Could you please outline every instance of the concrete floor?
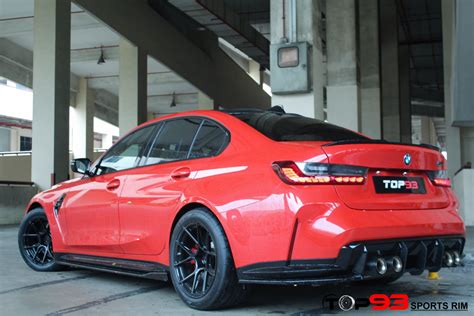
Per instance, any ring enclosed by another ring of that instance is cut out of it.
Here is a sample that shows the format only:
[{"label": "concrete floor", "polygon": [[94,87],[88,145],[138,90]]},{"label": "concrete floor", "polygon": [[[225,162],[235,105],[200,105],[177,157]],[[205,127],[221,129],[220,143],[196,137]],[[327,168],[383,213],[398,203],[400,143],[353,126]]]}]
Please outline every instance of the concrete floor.
[{"label": "concrete floor", "polygon": [[[81,315],[169,315],[192,315],[211,314],[190,309],[180,300],[171,285],[149,280],[118,276],[110,274],[80,270],[52,273],[41,273],[32,271],[23,262],[17,249],[16,227],[4,226],[0,228],[0,315],[60,315],[64,314]],[[246,303],[239,307],[224,312],[228,314],[239,315],[264,314],[317,315],[327,312],[321,308],[322,298],[329,294],[341,295],[346,294],[361,297],[376,293],[405,293],[409,295],[410,301],[429,302],[445,301],[450,303],[456,301],[468,302],[470,311],[463,314],[473,313],[474,309],[474,229],[469,231],[466,249],[466,265],[462,268],[441,270],[441,280],[433,281],[427,280],[426,274],[416,277],[407,275],[391,285],[383,286],[352,285],[315,287],[257,287]],[[370,312],[369,308],[344,314],[357,314],[361,315]],[[215,316],[222,312],[214,312]]]}]

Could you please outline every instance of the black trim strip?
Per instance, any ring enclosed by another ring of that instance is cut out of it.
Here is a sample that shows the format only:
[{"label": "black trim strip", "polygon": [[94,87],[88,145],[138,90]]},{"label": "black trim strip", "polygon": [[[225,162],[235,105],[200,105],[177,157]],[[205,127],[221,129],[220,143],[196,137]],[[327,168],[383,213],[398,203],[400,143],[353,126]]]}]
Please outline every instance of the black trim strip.
[{"label": "black trim strip", "polygon": [[327,147],[340,145],[361,144],[372,144],[393,145],[400,145],[405,146],[418,147],[430,149],[439,152],[442,150],[439,147],[427,144],[414,144],[404,143],[390,142],[383,140],[374,140],[368,139],[366,140],[346,140],[336,141],[321,145],[324,147]]},{"label": "black trim strip", "polygon": [[155,262],[122,259],[75,254],[63,253],[56,253],[54,256],[57,263],[70,266],[94,270],[106,272],[110,272],[125,275],[134,276],[164,281],[168,281],[168,267],[159,263]]}]

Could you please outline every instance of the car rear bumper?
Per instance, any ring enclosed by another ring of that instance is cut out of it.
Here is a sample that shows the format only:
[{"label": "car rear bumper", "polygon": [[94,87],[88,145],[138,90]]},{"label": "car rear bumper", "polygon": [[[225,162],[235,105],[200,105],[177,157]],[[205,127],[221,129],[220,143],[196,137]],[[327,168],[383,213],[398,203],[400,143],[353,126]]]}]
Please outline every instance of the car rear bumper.
[{"label": "car rear bumper", "polygon": [[[307,285],[318,285],[330,283],[344,282],[398,276],[408,272],[414,275],[420,274],[426,270],[433,272],[438,271],[443,267],[447,266],[445,254],[457,252],[461,257],[465,241],[464,236],[431,236],[420,238],[410,238],[353,242],[340,248],[337,258],[306,260],[296,260],[260,263],[242,267],[237,270],[240,283],[253,284]],[[378,258],[382,258],[388,263],[386,272],[380,275],[374,264]],[[401,272],[396,272],[391,263],[395,256],[401,259],[403,265]],[[452,266],[461,265],[462,263],[453,264]]]}]

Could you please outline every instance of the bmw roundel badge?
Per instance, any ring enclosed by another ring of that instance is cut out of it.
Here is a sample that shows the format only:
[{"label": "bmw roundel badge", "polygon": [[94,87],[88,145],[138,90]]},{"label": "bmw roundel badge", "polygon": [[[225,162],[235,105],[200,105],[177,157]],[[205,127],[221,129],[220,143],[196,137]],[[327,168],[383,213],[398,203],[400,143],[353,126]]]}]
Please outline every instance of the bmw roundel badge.
[{"label": "bmw roundel badge", "polygon": [[409,165],[411,162],[411,155],[407,153],[407,154],[404,155],[403,160],[405,164],[405,165]]}]

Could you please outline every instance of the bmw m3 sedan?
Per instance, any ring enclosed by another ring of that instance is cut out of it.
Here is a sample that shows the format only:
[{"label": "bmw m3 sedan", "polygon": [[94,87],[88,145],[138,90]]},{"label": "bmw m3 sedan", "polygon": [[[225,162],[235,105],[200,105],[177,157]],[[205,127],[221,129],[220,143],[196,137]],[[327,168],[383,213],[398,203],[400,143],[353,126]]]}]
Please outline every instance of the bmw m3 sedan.
[{"label": "bmw m3 sedan", "polygon": [[192,308],[207,310],[228,307],[241,301],[251,284],[306,285],[333,284],[339,282],[367,281],[385,283],[398,279],[406,272],[414,275],[462,265],[465,229],[458,211],[458,203],[446,174],[446,161],[436,147],[393,143],[371,139],[360,134],[322,121],[288,113],[277,107],[265,110],[195,111],[170,115],[143,124],[122,138],[92,164],[88,159],[74,159],[70,166],[80,177],[57,185],[35,196],[29,204],[19,230],[18,242],[21,255],[28,266],[37,271],[53,271],[69,266],[171,281],[178,295]]}]

